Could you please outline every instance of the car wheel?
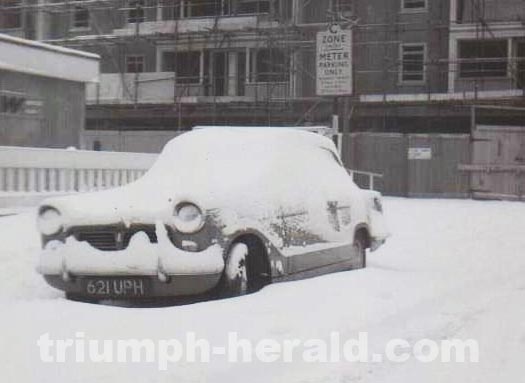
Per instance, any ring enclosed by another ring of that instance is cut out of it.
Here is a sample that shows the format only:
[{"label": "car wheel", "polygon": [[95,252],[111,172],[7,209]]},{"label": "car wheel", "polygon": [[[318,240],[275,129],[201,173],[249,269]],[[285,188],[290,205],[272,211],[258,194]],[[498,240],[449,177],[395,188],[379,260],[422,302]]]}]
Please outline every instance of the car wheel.
[{"label": "car wheel", "polygon": [[223,276],[222,285],[220,290],[221,296],[226,297],[241,296],[248,293],[248,269],[247,265],[248,251],[248,245],[239,242],[234,244],[229,251],[226,260],[225,268]]},{"label": "car wheel", "polygon": [[366,266],[366,240],[365,236],[361,233],[357,233],[353,245],[356,252],[358,256],[358,267],[356,268],[365,268]]}]

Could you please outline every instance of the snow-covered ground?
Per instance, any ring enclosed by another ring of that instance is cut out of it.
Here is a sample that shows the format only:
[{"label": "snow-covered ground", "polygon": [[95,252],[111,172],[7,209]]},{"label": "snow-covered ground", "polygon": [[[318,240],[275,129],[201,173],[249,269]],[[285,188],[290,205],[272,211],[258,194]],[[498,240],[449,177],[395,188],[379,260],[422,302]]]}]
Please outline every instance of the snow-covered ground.
[{"label": "snow-covered ground", "polygon": [[[525,203],[446,200],[414,200],[385,198],[385,210],[393,235],[384,247],[369,256],[369,267],[364,270],[339,273],[302,281],[271,285],[254,295],[233,299],[162,308],[131,308],[66,302],[61,293],[47,286],[34,269],[39,244],[32,213],[0,218],[0,381],[5,382],[227,382],[414,382],[524,382],[523,368],[525,346]],[[42,363],[36,343],[42,334],[49,333],[52,339],[71,339],[79,332],[92,339],[184,339],[188,331],[217,345],[225,345],[229,331],[237,332],[239,337],[256,341],[264,338],[283,339],[328,339],[331,332],[339,332],[342,337],[355,338],[358,332],[368,331],[370,351],[382,352],[387,341],[393,338],[402,338],[412,342],[425,338],[437,340],[456,338],[479,340],[480,363],[422,363],[414,359],[404,363],[385,362],[381,363],[307,363],[297,360],[292,363],[226,363],[224,359],[215,358],[209,363],[178,363],[159,373],[156,363],[103,364],[79,363]]]}]

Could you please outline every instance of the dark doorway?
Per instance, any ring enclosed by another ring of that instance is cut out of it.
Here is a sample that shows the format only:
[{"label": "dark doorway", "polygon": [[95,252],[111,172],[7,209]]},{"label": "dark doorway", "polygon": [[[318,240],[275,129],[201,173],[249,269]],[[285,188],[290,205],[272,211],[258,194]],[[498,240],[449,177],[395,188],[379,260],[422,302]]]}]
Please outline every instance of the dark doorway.
[{"label": "dark doorway", "polygon": [[519,89],[525,89],[525,42],[521,42],[517,44],[517,79],[517,85]]},{"label": "dark doorway", "polygon": [[212,74],[213,82],[213,88],[214,96],[222,96],[226,95],[227,79],[227,56],[226,52],[214,52],[212,57],[213,57],[212,63],[213,67],[212,66],[213,76]]},{"label": "dark doorway", "polygon": [[93,143],[93,151],[102,151],[102,144],[100,140],[95,140]]},{"label": "dark doorway", "polygon": [[237,85],[237,95],[240,96],[244,96],[245,94],[246,78],[246,53],[244,52],[239,52],[238,54],[237,69],[237,76],[238,80]]}]

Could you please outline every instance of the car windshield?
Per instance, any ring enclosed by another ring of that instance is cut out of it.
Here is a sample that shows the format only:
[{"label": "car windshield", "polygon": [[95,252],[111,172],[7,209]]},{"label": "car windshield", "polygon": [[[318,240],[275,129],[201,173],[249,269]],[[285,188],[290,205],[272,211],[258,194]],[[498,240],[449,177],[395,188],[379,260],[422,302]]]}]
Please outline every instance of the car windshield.
[{"label": "car windshield", "polygon": [[296,131],[288,129],[274,129],[269,133],[256,128],[214,128],[199,130],[184,134],[168,143],[150,172],[150,176],[160,176],[164,177],[183,172],[186,179],[199,176],[207,178],[223,177],[229,174],[245,177],[263,177],[269,170],[283,172],[287,169],[302,167],[317,155],[325,140],[316,134]]}]

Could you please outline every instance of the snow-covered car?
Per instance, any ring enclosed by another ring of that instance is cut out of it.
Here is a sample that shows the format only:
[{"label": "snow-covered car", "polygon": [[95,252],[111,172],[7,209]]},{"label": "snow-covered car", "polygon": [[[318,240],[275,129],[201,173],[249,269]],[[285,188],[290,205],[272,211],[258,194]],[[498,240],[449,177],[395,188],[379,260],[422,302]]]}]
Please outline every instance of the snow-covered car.
[{"label": "snow-covered car", "polygon": [[366,267],[366,249],[376,250],[388,237],[379,192],[359,189],[347,173],[331,140],[318,134],[288,128],[253,128],[213,127],[196,130],[180,135],[168,143],[153,166],[143,177],[132,183],[115,189],[48,199],[39,206],[38,225],[44,243],[37,268],[50,285],[65,291],[68,297],[82,299],[163,297],[196,295],[208,292],[218,292],[224,296],[240,295],[256,290],[269,283],[318,275],[330,272]]}]

